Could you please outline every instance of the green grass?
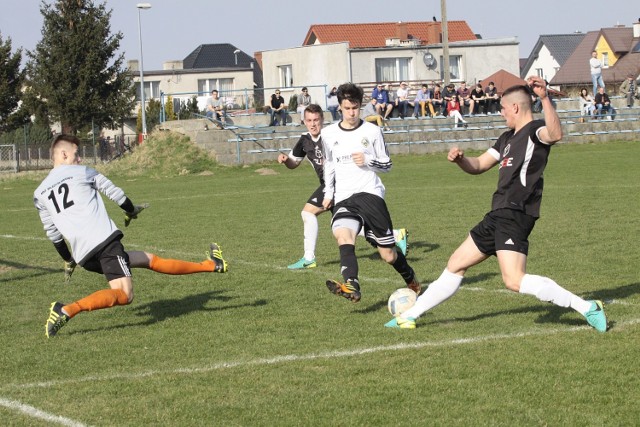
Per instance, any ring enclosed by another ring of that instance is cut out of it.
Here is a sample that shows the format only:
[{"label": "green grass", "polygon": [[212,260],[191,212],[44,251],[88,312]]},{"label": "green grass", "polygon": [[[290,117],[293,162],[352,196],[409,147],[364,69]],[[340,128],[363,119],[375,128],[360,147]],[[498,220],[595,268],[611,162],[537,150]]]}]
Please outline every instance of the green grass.
[{"label": "green grass", "polygon": [[[243,168],[214,167],[211,175],[166,177],[152,173],[134,177],[109,175],[135,201],[152,204],[125,232],[125,248],[155,252],[162,256],[200,260],[210,240],[220,243],[231,266],[227,275],[164,276],[145,270],[134,271],[135,299],[132,305],[77,315],[53,340],[44,338],[44,325],[51,300],[72,301],[107,286],[103,277],[78,269],[69,285],[64,285],[60,259],[45,235],[31,200],[38,182],[34,176],[0,181],[0,283],[3,294],[0,311],[0,420],[3,425],[52,425],[56,420],[36,418],[31,410],[20,411],[10,400],[86,425],[159,426],[215,425],[236,426],[306,425],[311,426],[384,425],[437,426],[637,425],[640,415],[640,380],[638,375],[640,284],[638,274],[640,214],[639,143],[563,145],[553,148],[547,171],[541,217],[532,235],[528,271],[549,277],[583,297],[605,299],[611,329],[604,335],[589,328],[580,314],[504,290],[494,257],[470,270],[458,294],[420,319],[415,331],[386,330],[386,297],[403,282],[362,239],[357,246],[364,300],[355,305],[329,294],[323,282],[328,278],[339,278],[338,251],[329,229],[329,216],[321,215],[316,270],[291,272],[285,266],[302,256],[302,226],[299,211],[318,182],[308,165],[292,171],[271,163],[278,175],[261,175],[255,170],[266,165]],[[440,155],[394,157],[394,170],[383,177],[394,225],[410,228],[410,261],[424,284],[438,278],[449,256],[489,208],[497,170],[478,176],[466,175]],[[107,201],[112,217],[122,226],[122,212]]]}]

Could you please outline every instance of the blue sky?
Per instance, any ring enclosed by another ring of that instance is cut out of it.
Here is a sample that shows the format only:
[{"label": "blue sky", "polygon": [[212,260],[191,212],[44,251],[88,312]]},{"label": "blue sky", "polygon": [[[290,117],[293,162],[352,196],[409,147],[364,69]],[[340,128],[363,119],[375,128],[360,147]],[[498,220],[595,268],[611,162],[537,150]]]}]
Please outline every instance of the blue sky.
[{"label": "blue sky", "polygon": [[[315,24],[411,21],[429,21],[434,16],[441,20],[440,1],[401,2],[397,8],[393,2],[374,0],[271,1],[253,0],[226,1],[221,8],[212,0],[149,0],[153,8],[141,12],[145,70],[160,70],[164,61],[182,59],[202,43],[230,43],[252,56],[257,51],[294,47],[301,45],[310,26]],[[600,0],[584,0],[577,2],[558,0],[540,0],[536,2],[525,2],[510,0],[447,0],[447,16],[449,20],[466,20],[473,31],[486,39],[517,36],[520,43],[520,57],[527,57],[540,34],[564,34],[576,31],[586,32],[617,25],[630,26],[640,18],[640,2],[636,0],[617,0],[608,6]],[[11,37],[14,50],[20,46],[31,51],[41,38],[42,20],[39,0],[1,0],[0,29],[3,39]],[[127,59],[139,59],[137,0],[107,0],[107,8],[112,9],[112,32],[122,31],[124,37],[121,47]]]}]

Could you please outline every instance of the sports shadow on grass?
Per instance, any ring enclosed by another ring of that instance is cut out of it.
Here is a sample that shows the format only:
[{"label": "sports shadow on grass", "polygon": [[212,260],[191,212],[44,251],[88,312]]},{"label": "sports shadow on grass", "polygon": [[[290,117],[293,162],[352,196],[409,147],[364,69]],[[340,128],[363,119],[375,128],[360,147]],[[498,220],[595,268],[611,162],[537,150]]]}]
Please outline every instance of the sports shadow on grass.
[{"label": "sports shadow on grass", "polygon": [[[57,269],[31,265],[8,261],[6,260],[0,260],[0,283],[43,276],[53,273],[60,273],[60,282],[63,282],[63,271],[62,267]],[[1,277],[5,274],[9,275],[11,277]],[[16,275],[15,271],[19,271]],[[15,276],[19,274],[19,278]],[[31,270],[28,273],[27,270]]]},{"label": "sports shadow on grass", "polygon": [[[128,307],[119,307],[124,310],[132,309],[136,316],[143,317],[147,319],[141,322],[116,325],[92,329],[85,329],[69,333],[69,335],[74,334],[80,334],[108,330],[141,326],[146,326],[165,321],[165,320],[178,318],[194,312],[214,312],[234,309],[246,307],[257,307],[267,305],[267,300],[258,300],[251,303],[243,304],[222,305],[213,307],[207,307],[208,303],[212,301],[227,302],[233,299],[232,297],[224,296],[224,291],[210,291],[201,294],[189,295],[181,298],[160,300],[138,306]],[[90,313],[84,313],[82,318],[90,316]]]},{"label": "sports shadow on grass", "polygon": [[611,289],[604,289],[593,291],[588,293],[583,296],[586,299],[594,299],[603,300],[606,304],[606,302],[618,299],[624,299],[637,294],[640,294],[640,283],[631,283],[633,284],[625,285]]}]

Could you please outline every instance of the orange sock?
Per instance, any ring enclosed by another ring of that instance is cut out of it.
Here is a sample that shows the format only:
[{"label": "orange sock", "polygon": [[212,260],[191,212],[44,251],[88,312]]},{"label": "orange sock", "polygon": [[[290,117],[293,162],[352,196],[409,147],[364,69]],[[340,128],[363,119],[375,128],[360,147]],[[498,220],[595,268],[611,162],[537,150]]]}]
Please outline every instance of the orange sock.
[{"label": "orange sock", "polygon": [[116,305],[128,305],[128,299],[126,293],[120,289],[105,289],[96,292],[71,304],[64,306],[63,309],[71,318],[82,311],[89,311],[112,307]]},{"label": "orange sock", "polygon": [[156,272],[173,275],[179,275],[206,272],[213,272],[215,265],[212,261],[208,260],[198,263],[185,261],[181,260],[160,258],[156,255],[154,255],[151,260],[150,265],[150,269]]}]

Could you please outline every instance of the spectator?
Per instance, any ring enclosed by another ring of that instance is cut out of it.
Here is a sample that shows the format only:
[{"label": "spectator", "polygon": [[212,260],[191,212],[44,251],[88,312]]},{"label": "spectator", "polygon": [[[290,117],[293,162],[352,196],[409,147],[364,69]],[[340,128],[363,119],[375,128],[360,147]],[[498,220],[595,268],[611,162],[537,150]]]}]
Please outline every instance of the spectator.
[{"label": "spectator", "polygon": [[634,98],[638,98],[637,85],[633,75],[630,73],[620,87],[620,91],[626,98],[627,104],[627,108],[631,108],[634,104]]},{"label": "spectator", "polygon": [[225,120],[224,105],[223,100],[219,98],[219,94],[217,90],[213,89],[211,92],[211,97],[207,99],[206,110],[206,117],[213,120],[215,115],[216,125],[217,129],[222,129],[225,124]]},{"label": "spectator", "polygon": [[311,97],[308,93],[308,88],[303,86],[301,94],[297,95],[297,113],[299,114],[302,124],[304,124],[304,112],[307,106],[311,105]]},{"label": "spectator", "polygon": [[435,84],[435,86],[432,95],[432,103],[434,108],[438,113],[438,115],[442,116],[446,116],[445,112],[446,104],[443,98],[440,84]]},{"label": "spectator", "polygon": [[595,103],[593,97],[589,94],[587,89],[583,87],[580,92],[580,98],[579,96],[580,106],[580,113],[581,115],[580,122],[585,122],[585,116],[593,115],[595,110]]},{"label": "spectator", "polygon": [[407,83],[403,81],[400,85],[400,87],[397,91],[397,96],[395,104],[398,110],[399,115],[400,119],[404,119],[407,115],[409,102],[408,98],[409,92]]},{"label": "spectator", "polygon": [[384,127],[384,130],[390,130],[382,116],[378,113],[376,108],[377,102],[377,98],[371,98],[370,102],[366,104],[361,113],[360,118],[368,122],[375,123],[380,127]]},{"label": "spectator", "polygon": [[270,102],[270,126],[278,126],[278,122],[276,116],[280,116],[280,122],[282,126],[286,126],[287,106],[284,99],[280,94],[280,90],[276,90],[274,94],[272,94]]},{"label": "spectator", "polygon": [[453,83],[451,83],[445,87],[442,92],[443,102],[443,115],[448,116],[448,111],[447,107],[448,103],[453,97],[456,93],[455,86]]},{"label": "spectator", "polygon": [[464,128],[467,128],[467,123],[462,116],[461,111],[461,104],[458,95],[455,93],[447,104],[447,108],[448,116],[454,118],[454,122],[456,129],[458,126],[458,121],[462,121]]},{"label": "spectator", "polygon": [[487,115],[486,97],[484,92],[480,83],[478,83],[475,88],[471,92],[471,98],[474,103],[474,109],[469,111],[471,115],[476,114],[480,112],[480,108],[482,107],[483,113]]},{"label": "spectator", "polygon": [[598,60],[597,55],[597,51],[594,50],[589,61],[590,67],[590,71],[592,80],[593,88],[593,95],[596,96],[597,94],[597,90],[598,86],[605,88],[605,85],[602,76],[602,63]]},{"label": "spectator", "polygon": [[[532,109],[534,113],[538,113],[543,112],[542,107],[542,102],[541,98],[536,96],[532,94],[532,100],[534,103]],[[551,102],[554,108],[555,109],[557,108],[556,103],[554,99],[552,98],[552,94],[550,90],[547,92],[547,96]],[[548,81],[544,80],[546,87],[549,88],[549,84]]]},{"label": "spectator", "polygon": [[377,113],[384,117],[385,121],[391,113],[393,106],[389,102],[388,96],[388,92],[384,88],[383,83],[378,83],[374,89],[372,93],[372,98],[376,98],[377,102],[375,105]]},{"label": "spectator", "polygon": [[388,101],[388,105],[390,105],[391,109],[384,117],[385,120],[389,119],[390,116],[391,118],[391,114],[396,107],[397,105],[397,96],[396,92],[392,90],[392,83],[387,83],[385,89],[387,93]]},{"label": "spectator", "polygon": [[499,105],[500,99],[498,94],[497,89],[493,81],[491,81],[485,89],[485,113],[490,114],[496,114],[498,109],[497,106]]},{"label": "spectator", "polygon": [[331,112],[332,118],[334,122],[339,120],[339,115],[338,111],[339,109],[339,105],[337,97],[337,88],[333,87],[330,92],[327,96],[327,109]]},{"label": "spectator", "polygon": [[616,112],[614,108],[611,104],[610,99],[606,93],[603,86],[598,87],[598,92],[595,97],[595,101],[597,112],[597,117],[602,119],[602,113],[604,112],[611,117],[611,120],[615,120]]},{"label": "spectator", "polygon": [[460,82],[460,86],[456,92],[458,94],[459,100],[461,107],[468,107],[468,114],[473,115],[474,108],[475,104],[474,100],[471,97],[471,90],[466,86],[466,82]]},{"label": "spectator", "polygon": [[413,102],[414,112],[414,117],[418,119],[418,111],[421,110],[422,116],[426,116],[426,106],[428,105],[431,116],[435,117],[434,107],[431,101],[432,94],[427,85],[428,84],[423,84],[421,89],[417,93],[415,98]]}]

